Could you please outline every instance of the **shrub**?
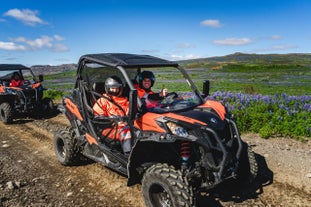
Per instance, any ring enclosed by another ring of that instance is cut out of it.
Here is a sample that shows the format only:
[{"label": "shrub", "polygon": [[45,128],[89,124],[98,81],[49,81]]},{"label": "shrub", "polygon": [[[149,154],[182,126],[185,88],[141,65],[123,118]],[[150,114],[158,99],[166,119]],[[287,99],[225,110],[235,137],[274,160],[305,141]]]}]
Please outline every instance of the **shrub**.
[{"label": "shrub", "polygon": [[259,133],[260,137],[266,138],[276,136],[285,136],[303,140],[311,137],[311,119],[310,115],[311,109],[311,96],[289,96],[285,94],[277,94],[273,96],[266,95],[264,96],[259,94],[253,95],[240,93],[220,92],[214,92],[210,98],[221,101],[235,117],[239,128],[241,132],[252,132]]},{"label": "shrub", "polygon": [[44,97],[50,98],[54,100],[57,99],[61,99],[63,95],[64,97],[65,93],[64,91],[54,90],[47,90],[45,91],[44,92],[44,96],[42,97],[46,98]]}]

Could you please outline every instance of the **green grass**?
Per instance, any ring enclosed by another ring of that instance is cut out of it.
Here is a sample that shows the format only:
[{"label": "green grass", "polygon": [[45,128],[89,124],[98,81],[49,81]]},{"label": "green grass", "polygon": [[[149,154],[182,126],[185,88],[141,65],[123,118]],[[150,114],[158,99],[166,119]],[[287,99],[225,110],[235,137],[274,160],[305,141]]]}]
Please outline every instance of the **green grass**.
[{"label": "green grass", "polygon": [[70,77],[71,79],[71,77],[74,78],[76,77],[76,70],[71,70],[69,71],[65,71],[67,72],[53,74],[45,75],[44,78],[46,80],[54,80],[66,78]]},{"label": "green grass", "polygon": [[[277,93],[285,93],[289,95],[307,95],[311,94],[311,66],[295,64],[246,64],[230,63],[212,64],[202,63],[192,63],[191,67],[186,65],[188,73],[200,90],[202,89],[204,80],[210,80],[211,86],[211,92],[216,91],[240,92],[254,94],[273,95]],[[76,76],[76,71],[73,70],[62,73],[50,75],[45,75],[44,87],[51,89],[63,91],[68,91],[73,88]],[[181,79],[181,74],[171,74],[169,69],[165,68],[156,78],[157,84],[161,86],[163,85],[168,86],[167,81],[170,80],[173,82],[177,79]],[[180,87],[178,82],[172,84],[169,89],[177,91],[182,91],[186,89]],[[195,66],[198,68],[190,68]]]},{"label": "green grass", "polygon": [[[249,92],[255,93],[267,95],[266,94],[272,95],[278,93],[285,93],[291,95],[306,95],[311,94],[311,66],[289,65],[266,65],[244,64],[227,64],[222,67],[217,69],[202,68],[198,73],[193,73],[193,69],[187,69],[192,72],[190,75],[200,89],[202,88],[203,80],[208,79],[211,83],[211,91]],[[251,88],[253,90],[247,90]]]},{"label": "green grass", "polygon": [[62,99],[62,98],[66,93],[66,92],[59,90],[46,90],[45,92],[44,90],[43,98],[51,98],[53,100],[58,100]]},{"label": "green grass", "polygon": [[72,71],[68,71],[61,73],[53,74],[49,74],[44,76],[44,80],[43,84],[45,88],[56,91],[59,91],[63,93],[65,92],[65,93],[73,89],[75,83],[76,75],[76,70],[70,70]]}]

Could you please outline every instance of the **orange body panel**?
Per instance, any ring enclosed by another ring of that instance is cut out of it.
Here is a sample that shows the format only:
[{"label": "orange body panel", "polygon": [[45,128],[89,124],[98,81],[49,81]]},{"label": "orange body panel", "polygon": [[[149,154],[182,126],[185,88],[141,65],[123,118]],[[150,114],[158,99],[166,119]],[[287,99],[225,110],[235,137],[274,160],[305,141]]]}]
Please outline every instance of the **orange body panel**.
[{"label": "orange body panel", "polygon": [[154,131],[162,133],[163,133],[167,132],[156,123],[156,119],[160,118],[161,117],[168,117],[172,118],[186,122],[193,124],[196,124],[207,125],[206,123],[199,121],[198,120],[183,116],[172,113],[158,114],[156,114],[148,112],[138,119],[134,123],[136,127],[144,131]]},{"label": "orange body panel", "polygon": [[39,82],[37,83],[32,84],[32,88],[37,88],[42,84]]},{"label": "orange body panel", "polygon": [[80,120],[81,120],[82,122],[83,118],[80,113],[78,107],[68,98],[65,99],[66,107],[71,113],[72,113]]},{"label": "orange body panel", "polygon": [[160,114],[156,114],[148,112],[141,117],[135,120],[134,124],[135,126],[136,127],[144,131],[155,131],[160,133],[164,133],[166,132],[163,128],[159,127],[157,123],[156,124],[156,119],[161,117],[164,116]]},{"label": "orange body panel", "polygon": [[16,90],[24,90],[18,87],[12,87],[0,86],[0,92],[5,92],[5,88],[10,88]]},{"label": "orange body panel", "polygon": [[206,123],[199,121],[195,119],[180,115],[179,115],[172,113],[167,113],[162,115],[173,118],[179,120],[193,124],[207,125]]},{"label": "orange body panel", "polygon": [[211,108],[215,110],[222,120],[224,120],[226,112],[226,109],[225,108],[220,102],[211,100],[207,100],[204,104],[198,107],[199,108]]},{"label": "orange body panel", "polygon": [[88,140],[89,144],[94,144],[98,145],[98,143],[95,138],[90,135],[91,134],[86,133],[86,139]]},{"label": "orange body panel", "polygon": [[[38,83],[32,84],[31,87],[34,88],[38,88],[41,84],[39,81]],[[24,90],[19,87],[15,87],[11,86],[7,88],[11,88],[15,90]],[[0,92],[5,92],[4,88],[7,86],[0,86]]]}]

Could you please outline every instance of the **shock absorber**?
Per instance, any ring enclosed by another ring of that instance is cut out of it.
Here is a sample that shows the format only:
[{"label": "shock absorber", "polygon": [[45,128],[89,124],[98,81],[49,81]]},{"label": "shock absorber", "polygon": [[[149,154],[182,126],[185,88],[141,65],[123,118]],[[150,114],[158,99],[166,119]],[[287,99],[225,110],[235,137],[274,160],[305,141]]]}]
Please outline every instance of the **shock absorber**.
[{"label": "shock absorber", "polygon": [[182,159],[182,167],[187,167],[188,161],[190,157],[191,153],[190,148],[190,142],[188,141],[183,141],[181,144],[181,148],[180,155]]}]

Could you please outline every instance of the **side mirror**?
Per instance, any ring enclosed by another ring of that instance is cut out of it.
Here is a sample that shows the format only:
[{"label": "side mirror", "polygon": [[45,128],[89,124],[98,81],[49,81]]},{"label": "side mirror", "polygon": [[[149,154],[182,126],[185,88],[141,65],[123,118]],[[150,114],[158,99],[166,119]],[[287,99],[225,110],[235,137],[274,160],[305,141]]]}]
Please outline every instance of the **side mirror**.
[{"label": "side mirror", "polygon": [[129,93],[129,109],[130,107],[129,113],[128,115],[130,120],[134,120],[136,118],[137,110],[137,90],[131,90]]},{"label": "side mirror", "polygon": [[210,94],[209,95],[210,89],[210,81],[209,80],[205,80],[203,84],[203,93],[205,96],[209,96]]},{"label": "side mirror", "polygon": [[41,74],[37,77],[39,77],[39,81],[42,82],[44,79],[42,74]]}]

